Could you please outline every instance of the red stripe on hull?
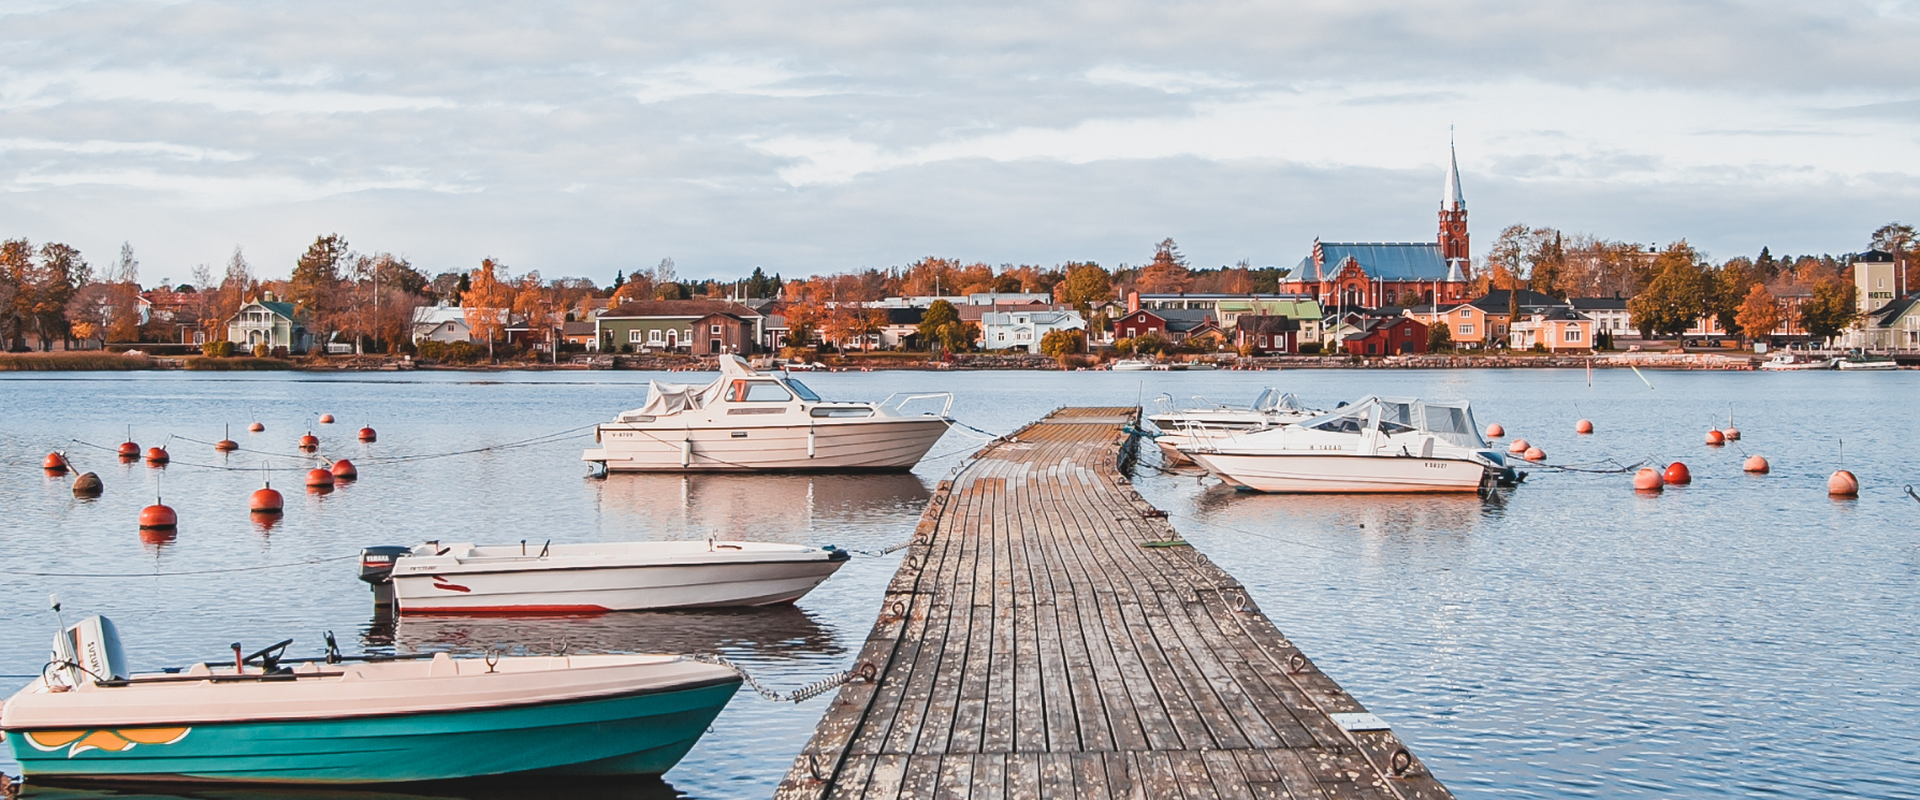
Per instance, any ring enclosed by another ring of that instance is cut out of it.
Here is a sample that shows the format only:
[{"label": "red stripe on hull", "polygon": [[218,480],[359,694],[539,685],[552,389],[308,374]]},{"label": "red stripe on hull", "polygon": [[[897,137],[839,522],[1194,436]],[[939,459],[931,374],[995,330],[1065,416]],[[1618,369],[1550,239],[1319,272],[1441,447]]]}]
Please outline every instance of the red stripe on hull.
[{"label": "red stripe on hull", "polygon": [[402,605],[398,613],[410,616],[554,616],[559,615],[592,616],[610,613],[611,609],[595,605],[539,605],[497,606],[410,608]]}]

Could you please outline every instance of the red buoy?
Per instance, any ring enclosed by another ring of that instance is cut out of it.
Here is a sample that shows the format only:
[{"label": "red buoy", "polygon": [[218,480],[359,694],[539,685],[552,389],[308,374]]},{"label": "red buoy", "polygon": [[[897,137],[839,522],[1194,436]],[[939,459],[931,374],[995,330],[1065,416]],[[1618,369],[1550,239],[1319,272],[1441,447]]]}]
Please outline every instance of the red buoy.
[{"label": "red buoy", "polygon": [[52,452],[47,455],[43,463],[43,467],[46,472],[55,475],[63,475],[68,471],[69,466],[64,456],[57,452]]},{"label": "red buoy", "polygon": [[322,414],[319,418],[319,423],[324,424],[331,424],[335,421],[333,415],[329,414]]},{"label": "red buoy", "polygon": [[237,442],[229,439],[222,439],[214,445],[217,451],[226,452],[237,450],[238,446]]},{"label": "red buoy", "polygon": [[72,487],[72,492],[75,497],[86,498],[99,497],[103,491],[103,485],[100,479],[95,473],[85,472],[76,477]]},{"label": "red buoy", "polygon": [[1737,428],[1731,427],[1722,430],[1723,438],[1728,441],[1735,441],[1741,439],[1741,433]]},{"label": "red buoy", "polygon": [[1500,425],[1495,423],[1487,425],[1486,434],[1487,438],[1500,438],[1504,436],[1504,428]]},{"label": "red buoy", "polygon": [[1683,485],[1690,484],[1691,480],[1690,470],[1684,463],[1676,461],[1668,466],[1663,476],[1665,483],[1676,485]]},{"label": "red buoy", "polygon": [[316,468],[309,471],[306,478],[306,485],[310,488],[332,488],[336,479],[331,471],[321,468]]},{"label": "red buoy", "polygon": [[302,436],[299,441],[299,449],[310,452],[317,449],[319,442],[318,438],[309,432],[308,434]]},{"label": "red buoy", "polygon": [[145,456],[147,463],[151,465],[166,465],[170,460],[169,455],[165,449],[157,446],[148,448]]},{"label": "red buoy", "polygon": [[250,511],[255,514],[281,514],[284,507],[284,500],[282,495],[279,491],[271,489],[270,484],[252,493],[250,497]]},{"label": "red buoy", "polygon": [[157,503],[144,508],[139,515],[139,526],[141,530],[170,531],[177,527],[177,513],[171,508],[163,504]]},{"label": "red buoy", "polygon": [[1513,454],[1522,454],[1526,452],[1530,445],[1525,439],[1516,439],[1511,444],[1508,451]]},{"label": "red buoy", "polygon": [[257,421],[250,423],[248,430],[251,432],[261,432],[265,429],[263,424]]},{"label": "red buoy", "polygon": [[1663,491],[1664,482],[1660,473],[1651,467],[1639,469],[1634,478],[1634,486],[1636,490],[1648,492],[1659,492]]},{"label": "red buoy", "polygon": [[128,441],[119,446],[118,451],[119,457],[124,460],[137,460],[141,454],[141,450],[136,442]]},{"label": "red buoy", "polygon": [[1528,461],[1536,462],[1544,460],[1545,456],[1544,451],[1536,446],[1528,448],[1523,456]]},{"label": "red buoy", "polygon": [[1581,419],[1576,422],[1575,430],[1579,434],[1592,434],[1594,430],[1593,425],[1590,420],[1585,419]]},{"label": "red buoy", "polygon": [[338,481],[352,481],[357,479],[357,470],[350,460],[340,459],[331,464],[331,473]]},{"label": "red buoy", "polygon": [[1725,443],[1725,437],[1723,433],[1717,430],[1709,430],[1705,435],[1704,440],[1707,445],[1712,446],[1719,446]]},{"label": "red buoy", "polygon": [[1849,471],[1843,469],[1835,472],[1829,477],[1828,486],[1829,494],[1834,497],[1849,498],[1857,497],[1859,492],[1859,483],[1855,475]]},{"label": "red buoy", "polygon": [[1770,472],[1770,466],[1767,460],[1758,454],[1749,456],[1744,462],[1743,469],[1746,473],[1760,474],[1766,474]]},{"label": "red buoy", "polygon": [[370,427],[362,427],[358,433],[358,439],[363,442],[374,442],[378,439],[375,430]]}]

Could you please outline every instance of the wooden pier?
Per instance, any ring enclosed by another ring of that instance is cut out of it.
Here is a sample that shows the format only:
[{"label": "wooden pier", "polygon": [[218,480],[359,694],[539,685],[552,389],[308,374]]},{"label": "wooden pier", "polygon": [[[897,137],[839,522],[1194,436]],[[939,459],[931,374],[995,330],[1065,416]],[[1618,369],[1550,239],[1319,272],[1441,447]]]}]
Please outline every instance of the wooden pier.
[{"label": "wooden pier", "polygon": [[1451,796],[1385,726],[1315,666],[1259,611],[1238,582],[1190,546],[1130,485],[1118,466],[1137,408],[1067,408],[987,448],[934,494],[855,666],[857,678],[842,688],[775,795],[781,799],[955,797],[1032,798],[1445,798]]}]

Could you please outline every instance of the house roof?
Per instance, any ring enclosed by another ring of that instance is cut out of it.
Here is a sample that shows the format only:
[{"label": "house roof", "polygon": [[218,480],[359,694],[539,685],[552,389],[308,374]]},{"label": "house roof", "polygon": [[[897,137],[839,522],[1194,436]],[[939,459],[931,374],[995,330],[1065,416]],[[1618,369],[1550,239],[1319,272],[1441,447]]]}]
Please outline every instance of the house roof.
[{"label": "house roof", "polygon": [[1321,259],[1309,254],[1296,269],[1296,274],[1308,279],[1325,280],[1338,273],[1348,258],[1352,258],[1370,277],[1391,281],[1445,281],[1448,277],[1448,266],[1442,257],[1438,243],[1316,243],[1315,252]]},{"label": "house roof", "polygon": [[1410,324],[1425,327],[1424,323],[1410,317],[1399,316],[1391,318],[1370,318],[1354,332],[1343,337],[1343,341],[1361,340],[1384,329],[1403,324]]},{"label": "house roof", "polygon": [[[1509,290],[1494,290],[1481,297],[1470,300],[1469,304],[1483,311],[1499,314],[1505,313],[1509,307]],[[1565,302],[1542,293],[1530,290],[1520,290],[1517,299],[1518,308],[1557,306],[1565,304]]]},{"label": "house roof", "polygon": [[1280,333],[1300,330],[1300,323],[1298,319],[1285,316],[1257,315],[1243,315],[1237,319],[1235,327],[1242,334],[1265,334]]},{"label": "house roof", "polygon": [[1584,297],[1582,298],[1572,298],[1568,301],[1572,308],[1585,311],[1623,311],[1627,310],[1628,299],[1620,297]]},{"label": "house roof", "polygon": [[926,308],[886,308],[887,325],[918,325],[924,321]]},{"label": "house roof", "polygon": [[295,318],[295,307],[292,303],[272,301],[254,300],[246,305],[259,306],[292,322]]},{"label": "house roof", "polygon": [[715,313],[721,313],[743,318],[759,316],[755,311],[740,304],[726,301],[704,300],[652,300],[630,302],[606,310],[599,315],[598,319],[641,318],[684,318],[695,319]]},{"label": "house roof", "polygon": [[1920,293],[1915,293],[1902,298],[1897,298],[1871,313],[1874,325],[1878,327],[1890,327],[1904,316],[1920,302]]},{"label": "house roof", "polygon": [[590,321],[571,321],[563,323],[562,330],[562,336],[593,336],[595,332],[595,324]]},{"label": "house roof", "polygon": [[1171,332],[1189,332],[1206,325],[1215,323],[1215,312],[1201,309],[1162,309],[1148,313],[1153,313],[1165,321],[1167,330]]}]

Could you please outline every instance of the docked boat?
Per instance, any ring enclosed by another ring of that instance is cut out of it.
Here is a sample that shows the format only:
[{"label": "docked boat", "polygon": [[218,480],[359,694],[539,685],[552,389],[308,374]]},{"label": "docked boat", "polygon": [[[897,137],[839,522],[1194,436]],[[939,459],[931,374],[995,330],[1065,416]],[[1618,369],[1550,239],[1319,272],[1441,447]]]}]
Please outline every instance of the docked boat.
[{"label": "docked boat", "polygon": [[1250,405],[1241,406],[1213,403],[1196,396],[1184,408],[1176,408],[1171,396],[1163,394],[1157,400],[1158,410],[1147,417],[1160,432],[1153,440],[1170,464],[1191,464],[1191,459],[1180,449],[1230,432],[1275,427],[1296,423],[1320,415],[1322,411],[1307,408],[1292,394],[1270,387],[1261,392]]},{"label": "docked boat", "polygon": [[1129,358],[1114,360],[1109,366],[1109,371],[1145,371],[1156,367],[1156,362],[1148,359]]},{"label": "docked boat", "polygon": [[1370,396],[1335,411],[1283,427],[1234,432],[1196,442],[1182,451],[1211,473],[1235,487],[1253,491],[1300,493],[1438,492],[1472,492],[1494,484],[1513,484],[1522,479],[1480,435],[1467,401],[1440,402]]},{"label": "docked boat", "polygon": [[1834,365],[1841,370],[1862,370],[1873,371],[1898,369],[1899,365],[1889,356],[1855,355],[1840,359]]},{"label": "docked boat", "polygon": [[1836,359],[1825,356],[1818,356],[1809,353],[1789,351],[1782,351],[1775,354],[1768,360],[1759,365],[1759,369],[1774,371],[1826,370],[1834,368]]},{"label": "docked boat", "polygon": [[[597,447],[585,450],[581,458],[610,472],[771,471],[906,471],[912,469],[947,430],[953,395],[947,392],[894,395],[881,402],[827,402],[798,380],[782,373],[757,372],[738,356],[722,355],[720,378],[705,386],[650,382],[648,403],[596,428]],[[937,410],[909,411],[933,405]]]},{"label": "docked boat", "polygon": [[850,557],[845,550],[776,543],[700,540],[567,544],[480,546],[430,541],[416,547],[381,546],[363,549],[360,578],[373,587],[376,604],[393,605],[400,614],[572,614],[622,611],[774,605],[796,601],[837,571]]},{"label": "docked boat", "polygon": [[244,657],[235,643],[235,658],[155,673],[130,675],[113,625],[102,617],[91,617],[56,635],[54,659],[37,679],[7,700],[0,722],[13,754],[28,778],[50,782],[169,781],[259,784],[378,784],[534,773],[546,776],[660,775],[688,753],[743,681],[734,669],[674,655],[581,655],[400,658],[341,657],[328,634],[328,654],[308,661],[283,659],[291,639]]}]

